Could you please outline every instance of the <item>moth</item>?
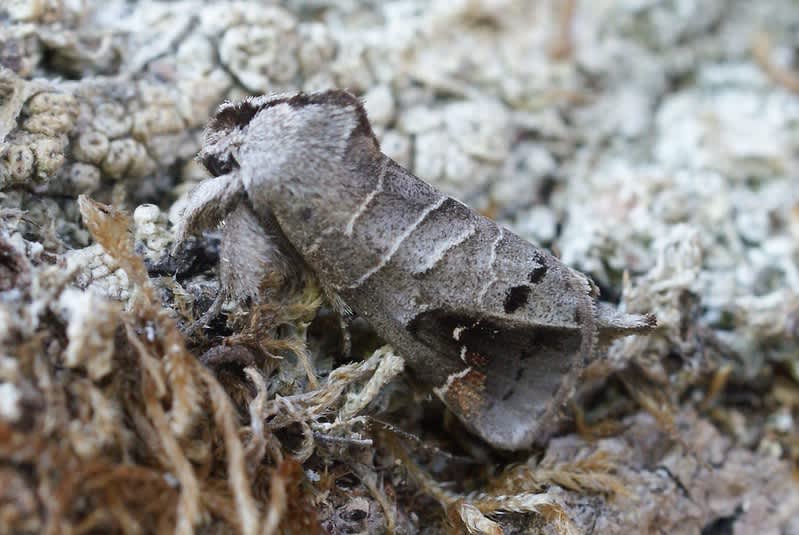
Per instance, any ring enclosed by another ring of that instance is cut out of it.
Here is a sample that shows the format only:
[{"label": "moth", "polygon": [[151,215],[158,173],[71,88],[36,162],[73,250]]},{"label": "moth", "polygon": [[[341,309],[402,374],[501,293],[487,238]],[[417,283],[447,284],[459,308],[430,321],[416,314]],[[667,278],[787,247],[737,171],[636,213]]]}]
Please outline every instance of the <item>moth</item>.
[{"label": "moth", "polygon": [[259,300],[260,281],[269,275],[291,285],[306,270],[314,274],[334,304],[361,316],[408,362],[412,373],[433,391],[468,428],[498,449],[523,449],[556,431],[563,403],[572,392],[585,362],[616,337],[649,331],[657,323],[653,315],[627,315],[597,301],[598,289],[586,276],[564,265],[556,257],[439,191],[383,154],[359,99],[341,89],[308,94],[261,96],[222,105],[208,124],[199,157],[213,176],[192,190],[176,232],[178,245],[191,235],[222,224],[220,275],[224,297]]}]

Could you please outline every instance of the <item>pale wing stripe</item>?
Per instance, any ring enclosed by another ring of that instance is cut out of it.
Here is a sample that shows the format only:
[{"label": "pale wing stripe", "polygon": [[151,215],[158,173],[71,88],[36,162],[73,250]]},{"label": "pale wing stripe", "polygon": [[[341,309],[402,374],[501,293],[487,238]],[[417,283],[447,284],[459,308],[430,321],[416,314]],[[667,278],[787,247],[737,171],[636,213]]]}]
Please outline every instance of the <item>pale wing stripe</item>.
[{"label": "pale wing stripe", "polygon": [[476,231],[475,225],[471,225],[466,228],[450,242],[444,242],[438,251],[434,251],[429,257],[428,262],[420,268],[416,270],[414,274],[417,275],[430,271],[444,258],[448,252],[462,243],[474,235]]},{"label": "pale wing stripe", "polygon": [[367,280],[386,265],[397,251],[402,244],[407,238],[426,218],[432,212],[438,209],[449,198],[443,195],[436,202],[428,206],[424,211],[398,238],[392,245],[390,249],[385,256],[381,259],[379,263],[365,273],[354,283],[346,288],[350,289],[355,289],[362,285]]},{"label": "pale wing stripe", "polygon": [[442,386],[433,388],[434,392],[441,398],[444,399],[447,392],[451,386],[454,381],[462,379],[468,375],[472,371],[472,367],[467,367],[460,371],[450,374],[445,382]]},{"label": "pale wing stripe", "polygon": [[305,252],[306,255],[309,255],[315,253],[319,248],[324,239],[322,236],[318,236],[311,245],[312,246],[309,246]]},{"label": "pale wing stripe", "polygon": [[491,274],[491,278],[482,289],[478,297],[478,302],[481,306],[489,289],[498,279],[494,270],[494,266],[496,259],[496,255],[497,247],[504,237],[504,228],[499,225],[499,233],[492,245],[490,258],[488,268]]},{"label": "pale wing stripe", "polygon": [[376,195],[380,193],[383,189],[384,178],[387,170],[389,159],[388,157],[384,157],[381,169],[376,186],[363,200],[349,220],[345,228],[345,235],[349,237],[352,235],[355,223],[367,209],[369,205]]},{"label": "pale wing stripe", "polygon": [[334,232],[333,228],[328,228],[323,231],[316,237],[314,241],[305,251],[306,255],[312,254],[316,252],[324,241]]}]

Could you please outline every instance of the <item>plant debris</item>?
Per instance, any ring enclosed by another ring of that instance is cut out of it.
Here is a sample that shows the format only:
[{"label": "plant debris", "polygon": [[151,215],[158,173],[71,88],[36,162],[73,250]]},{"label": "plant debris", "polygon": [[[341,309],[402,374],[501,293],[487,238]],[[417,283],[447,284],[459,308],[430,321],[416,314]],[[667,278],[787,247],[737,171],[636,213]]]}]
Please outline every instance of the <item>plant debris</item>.
[{"label": "plant debris", "polygon": [[[291,0],[283,3],[42,0],[0,6],[0,533],[547,533],[799,533],[799,270],[799,155],[795,2],[559,2],[509,0],[372,2]],[[493,450],[470,434],[438,402],[416,388],[401,358],[357,318],[345,330],[313,279],[300,281],[288,292],[273,291],[279,281],[265,281],[257,303],[226,299],[218,277],[221,248],[218,233],[208,232],[173,254],[175,224],[189,190],[209,175],[194,158],[206,120],[221,101],[261,93],[332,88],[346,88],[362,97],[383,151],[419,175],[591,275],[607,299],[628,312],[655,312],[660,326],[652,336],[622,339],[588,367],[568,413],[574,418],[543,448],[515,454]]]}]

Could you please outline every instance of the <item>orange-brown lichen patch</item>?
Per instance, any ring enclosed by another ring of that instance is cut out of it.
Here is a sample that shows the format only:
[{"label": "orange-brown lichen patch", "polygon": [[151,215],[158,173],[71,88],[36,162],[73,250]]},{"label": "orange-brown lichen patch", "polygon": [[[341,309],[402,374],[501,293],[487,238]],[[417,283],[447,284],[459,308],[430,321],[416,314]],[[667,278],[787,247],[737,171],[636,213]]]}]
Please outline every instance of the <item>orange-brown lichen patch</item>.
[{"label": "orange-brown lichen patch", "polygon": [[467,365],[474,368],[485,368],[488,363],[488,358],[484,355],[480,353],[469,351],[467,351],[464,357],[464,360]]},{"label": "orange-brown lichen patch", "polygon": [[456,406],[467,415],[477,414],[480,408],[483,406],[485,398],[484,393],[486,376],[483,373],[467,367],[463,375],[455,374],[448,379],[448,383],[444,388],[444,392],[447,402]]}]

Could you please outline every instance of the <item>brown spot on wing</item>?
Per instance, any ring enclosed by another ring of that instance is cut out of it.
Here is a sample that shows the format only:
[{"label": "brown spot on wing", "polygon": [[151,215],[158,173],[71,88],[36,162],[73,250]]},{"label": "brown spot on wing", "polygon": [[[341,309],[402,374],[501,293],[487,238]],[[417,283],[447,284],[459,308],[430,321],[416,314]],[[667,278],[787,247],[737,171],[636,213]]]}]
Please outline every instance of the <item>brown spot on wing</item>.
[{"label": "brown spot on wing", "polygon": [[477,368],[482,368],[486,367],[489,362],[489,360],[486,356],[476,352],[467,350],[464,359],[465,363],[469,366]]},{"label": "brown spot on wing", "polygon": [[471,369],[469,369],[462,375],[455,374],[448,379],[448,383],[444,388],[442,392],[444,398],[447,404],[455,408],[468,417],[479,414],[484,406],[487,400],[485,393],[485,388],[486,376],[481,372]]}]

